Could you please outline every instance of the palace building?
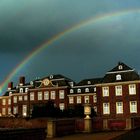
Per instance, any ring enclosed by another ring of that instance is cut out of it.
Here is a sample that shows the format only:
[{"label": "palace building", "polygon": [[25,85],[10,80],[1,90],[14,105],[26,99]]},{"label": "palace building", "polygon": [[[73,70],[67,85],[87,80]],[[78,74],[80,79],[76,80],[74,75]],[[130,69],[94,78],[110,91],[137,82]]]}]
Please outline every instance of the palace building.
[{"label": "palace building", "polygon": [[39,79],[34,80],[29,83],[25,83],[25,77],[20,77],[18,86],[13,86],[13,82],[9,82],[7,91],[4,95],[0,97],[0,112],[1,116],[9,116],[13,115],[18,114],[23,117],[26,117],[30,115],[32,111],[34,105],[39,104],[44,104],[51,100],[54,102],[55,106],[60,108],[62,110],[69,108],[73,108],[75,105],[79,104],[83,105],[86,104],[90,104],[91,106],[97,114],[97,116],[106,119],[122,119],[127,118],[140,117],[140,77],[138,73],[132,68],[121,62],[119,62],[115,67],[107,72],[104,77],[98,78],[85,79],[77,83],[70,79],[62,75],[52,75]]}]

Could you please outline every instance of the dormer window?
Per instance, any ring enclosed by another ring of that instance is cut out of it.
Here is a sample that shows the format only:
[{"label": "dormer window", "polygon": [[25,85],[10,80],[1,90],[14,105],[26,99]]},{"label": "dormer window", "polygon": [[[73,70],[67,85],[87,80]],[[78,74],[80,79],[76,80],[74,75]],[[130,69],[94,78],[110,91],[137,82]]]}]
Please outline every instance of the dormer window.
[{"label": "dormer window", "polygon": [[122,70],[123,68],[122,64],[121,66],[120,64],[118,67],[119,70]]},{"label": "dormer window", "polygon": [[28,92],[28,88],[25,88],[25,92],[27,93]]},{"label": "dormer window", "polygon": [[74,90],[72,89],[70,89],[70,93],[74,93]]},{"label": "dormer window", "polygon": [[50,75],[50,79],[53,79],[53,75]]},{"label": "dormer window", "polygon": [[81,93],[81,89],[77,89],[77,92],[80,93]]},{"label": "dormer window", "polygon": [[69,84],[72,88],[74,85],[74,83],[73,82],[69,82]]},{"label": "dormer window", "polygon": [[88,81],[87,84],[91,84],[91,81]]},{"label": "dormer window", "polygon": [[116,76],[116,80],[121,80],[121,75],[119,74],[117,75]]},{"label": "dormer window", "polygon": [[20,88],[20,93],[23,93],[23,88]]},{"label": "dormer window", "polygon": [[89,88],[85,88],[85,92],[89,92]]}]

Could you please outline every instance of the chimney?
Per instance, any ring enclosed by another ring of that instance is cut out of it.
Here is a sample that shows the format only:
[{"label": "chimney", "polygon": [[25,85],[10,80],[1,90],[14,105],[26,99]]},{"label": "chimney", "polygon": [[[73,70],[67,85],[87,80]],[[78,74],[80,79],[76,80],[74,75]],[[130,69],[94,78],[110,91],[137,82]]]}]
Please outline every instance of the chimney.
[{"label": "chimney", "polygon": [[8,90],[11,90],[13,87],[13,82],[9,82],[8,85]]},{"label": "chimney", "polygon": [[23,76],[22,75],[19,79],[19,85],[24,85],[25,83],[25,77]]}]

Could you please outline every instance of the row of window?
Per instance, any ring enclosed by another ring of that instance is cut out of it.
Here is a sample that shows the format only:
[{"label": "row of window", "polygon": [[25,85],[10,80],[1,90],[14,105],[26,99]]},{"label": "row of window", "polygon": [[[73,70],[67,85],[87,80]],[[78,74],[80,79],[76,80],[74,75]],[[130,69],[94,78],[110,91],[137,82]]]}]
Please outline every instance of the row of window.
[{"label": "row of window", "polygon": [[[129,95],[135,95],[136,93],[136,85],[134,84],[130,84],[129,87]],[[115,92],[116,96],[122,96],[122,85],[119,85],[115,86]],[[107,85],[106,87],[102,87],[103,98],[104,97],[109,96],[109,88]]]},{"label": "row of window", "polygon": [[[22,105],[22,114],[23,116],[27,116],[27,105]],[[18,106],[14,106],[13,108],[13,112],[14,116],[16,114],[18,114]],[[64,103],[60,103],[59,106],[60,110],[64,110],[65,108],[65,104]],[[6,108],[2,108],[2,115],[6,115]],[[8,107],[8,115],[11,115],[11,107]]]},{"label": "row of window", "polygon": [[[129,103],[130,113],[137,113],[137,101],[130,101]],[[116,114],[123,114],[124,111],[123,106],[123,102],[116,102]],[[109,114],[110,114],[110,103],[103,103],[103,113],[104,115]]]},{"label": "row of window", "polygon": [[[77,104],[81,104],[82,102],[82,96],[76,96],[76,102]],[[88,96],[84,96],[84,103],[90,103],[90,97]],[[69,98],[69,104],[74,104],[74,97],[72,96],[70,97]],[[97,98],[96,93],[94,93],[93,98],[93,103],[97,103]]]},{"label": "row of window", "polygon": [[[47,91],[45,91],[44,94],[42,92],[38,92],[37,95],[37,99],[39,100],[43,100],[44,97],[44,100],[49,100],[49,98],[52,99],[56,99],[56,92],[55,91],[51,91],[50,93],[50,97],[49,94],[49,92]],[[21,96],[23,95],[19,96],[13,96],[13,103],[17,103],[17,101],[24,101],[22,100],[27,101],[28,98],[27,95]],[[65,97],[64,90],[60,90],[59,93],[59,99],[64,99]],[[36,93],[32,92],[30,94],[30,100],[33,101],[35,100],[35,94]],[[6,99],[2,99],[2,105],[6,105]],[[11,99],[8,99],[8,105],[12,104],[11,103]]]},{"label": "row of window", "polygon": [[[81,93],[82,92],[80,88],[78,88],[77,91],[77,93]],[[89,88],[85,88],[85,92],[89,92]],[[70,93],[74,93],[74,89],[70,89]],[[94,92],[96,92],[96,87],[94,87]]]}]

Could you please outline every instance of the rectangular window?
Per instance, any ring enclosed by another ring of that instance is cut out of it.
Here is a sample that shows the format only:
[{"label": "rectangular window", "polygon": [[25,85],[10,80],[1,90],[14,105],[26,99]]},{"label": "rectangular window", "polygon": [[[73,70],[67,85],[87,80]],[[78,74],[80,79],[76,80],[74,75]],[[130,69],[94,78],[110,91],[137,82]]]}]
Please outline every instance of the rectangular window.
[{"label": "rectangular window", "polygon": [[51,99],[55,99],[55,91],[51,91]]},{"label": "rectangular window", "polygon": [[85,96],[84,99],[85,103],[89,103],[89,96]]},{"label": "rectangular window", "polygon": [[81,102],[81,96],[77,96],[77,104],[80,104]]},{"label": "rectangular window", "polygon": [[49,93],[50,92],[46,91],[44,93],[44,100],[49,100]]},{"label": "rectangular window", "polygon": [[110,107],[109,103],[103,103],[103,113],[104,115],[109,114],[110,114]]},{"label": "rectangular window", "polygon": [[59,90],[59,99],[64,99],[64,90]]},{"label": "rectangular window", "polygon": [[116,86],[115,85],[115,90],[116,96],[122,96],[122,86],[120,85]]},{"label": "rectangular window", "polygon": [[109,87],[102,87],[103,97],[109,96]]},{"label": "rectangular window", "polygon": [[93,103],[97,103],[97,97],[95,92],[93,95]]},{"label": "rectangular window", "polygon": [[64,110],[65,108],[65,107],[64,103],[60,103],[59,106],[60,110]]},{"label": "rectangular window", "polygon": [[116,102],[116,114],[123,114],[123,102]]},{"label": "rectangular window", "polygon": [[22,108],[22,114],[25,118],[27,115],[27,105],[23,105]]},{"label": "rectangular window", "polygon": [[13,107],[13,114],[18,114],[18,107],[16,106],[17,107]]},{"label": "rectangular window", "polygon": [[74,102],[74,97],[69,97],[69,104],[73,104]]},{"label": "rectangular window", "polygon": [[34,92],[31,92],[30,95],[30,101],[34,101]]},{"label": "rectangular window", "polygon": [[130,113],[137,113],[137,101],[130,101]]},{"label": "rectangular window", "polygon": [[129,87],[129,95],[135,95],[136,93],[136,85],[134,84],[130,84]]},{"label": "rectangular window", "polygon": [[13,99],[13,103],[17,103],[17,96],[14,96]]},{"label": "rectangular window", "polygon": [[6,99],[2,99],[2,105],[6,105]]},{"label": "rectangular window", "polygon": [[27,101],[28,98],[26,94],[24,97],[24,101]]},{"label": "rectangular window", "polygon": [[42,100],[42,92],[38,92],[38,100]]},{"label": "rectangular window", "polygon": [[11,99],[8,99],[8,105],[11,105]]},{"label": "rectangular window", "polygon": [[23,100],[23,97],[21,96],[18,97],[20,102],[21,101]]},{"label": "rectangular window", "polygon": [[2,108],[2,115],[6,115],[6,108]]},{"label": "rectangular window", "polygon": [[8,115],[12,114],[11,113],[11,107],[8,107]]}]

